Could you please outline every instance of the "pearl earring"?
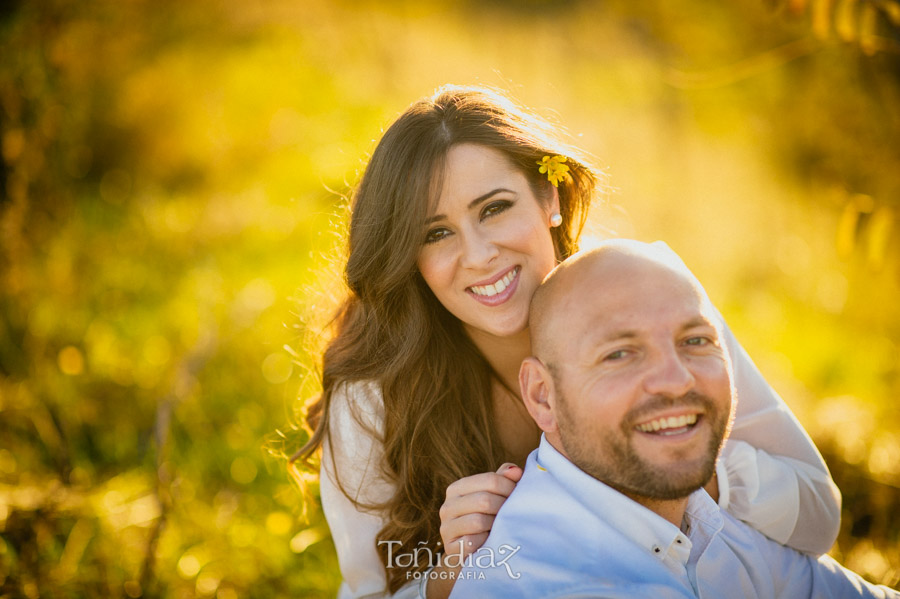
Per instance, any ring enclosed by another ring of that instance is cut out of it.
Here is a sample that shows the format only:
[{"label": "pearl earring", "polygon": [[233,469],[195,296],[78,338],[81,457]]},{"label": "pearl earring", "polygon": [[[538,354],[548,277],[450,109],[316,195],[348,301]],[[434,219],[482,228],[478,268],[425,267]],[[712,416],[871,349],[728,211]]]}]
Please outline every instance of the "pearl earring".
[{"label": "pearl earring", "polygon": [[563,220],[561,215],[557,211],[550,215],[550,226],[555,228],[561,225]]}]

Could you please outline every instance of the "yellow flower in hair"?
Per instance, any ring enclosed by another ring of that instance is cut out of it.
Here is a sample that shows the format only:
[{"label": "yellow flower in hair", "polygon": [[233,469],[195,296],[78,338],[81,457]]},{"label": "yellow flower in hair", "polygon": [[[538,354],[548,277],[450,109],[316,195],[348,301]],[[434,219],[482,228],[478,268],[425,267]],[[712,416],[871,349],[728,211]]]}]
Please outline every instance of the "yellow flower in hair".
[{"label": "yellow flower in hair", "polygon": [[568,165],[564,164],[568,159],[564,156],[557,155],[552,157],[548,156],[544,156],[542,160],[536,162],[539,166],[539,172],[543,174],[546,173],[549,181],[556,187],[558,187],[559,182],[571,180],[570,169]]}]

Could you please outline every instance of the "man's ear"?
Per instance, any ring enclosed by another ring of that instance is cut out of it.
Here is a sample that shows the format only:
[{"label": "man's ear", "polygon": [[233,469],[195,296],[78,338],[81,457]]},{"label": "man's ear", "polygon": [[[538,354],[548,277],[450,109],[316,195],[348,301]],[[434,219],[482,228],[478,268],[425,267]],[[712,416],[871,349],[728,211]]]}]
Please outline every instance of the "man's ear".
[{"label": "man's ear", "polygon": [[522,363],[519,374],[519,382],[523,400],[526,407],[532,418],[545,433],[553,433],[557,431],[557,423],[554,411],[555,403],[555,394],[554,382],[548,368],[537,357],[528,357]]}]

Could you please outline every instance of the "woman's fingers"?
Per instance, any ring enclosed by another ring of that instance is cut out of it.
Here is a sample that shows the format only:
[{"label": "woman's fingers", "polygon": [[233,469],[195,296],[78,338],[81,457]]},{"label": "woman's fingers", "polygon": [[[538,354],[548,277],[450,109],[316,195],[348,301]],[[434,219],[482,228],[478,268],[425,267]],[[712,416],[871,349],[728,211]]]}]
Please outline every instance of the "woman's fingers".
[{"label": "woman's fingers", "polygon": [[456,556],[461,555],[459,559],[464,559],[470,554],[478,550],[484,543],[488,537],[488,532],[478,534],[466,535],[453,540],[446,546],[446,554]]},{"label": "woman's fingers", "polygon": [[[479,497],[466,496],[464,500],[457,498],[444,504],[441,509],[441,521],[440,532],[442,540],[446,546],[462,537],[482,534],[487,535],[493,525],[494,515],[506,498],[482,492]],[[484,509],[486,513],[482,513],[477,509]]]},{"label": "woman's fingers", "polygon": [[[481,534],[486,538],[493,523],[493,516],[477,514],[471,514],[464,517],[452,520],[442,524],[440,529],[442,541],[449,552],[456,553],[460,552],[460,543],[464,540],[462,548],[464,554],[467,550],[473,551],[472,547],[480,547],[483,539],[476,546],[474,542]],[[467,544],[471,541],[472,545]]]},{"label": "woman's fingers", "polygon": [[442,522],[463,517],[472,514],[478,514],[495,515],[505,501],[507,497],[492,493],[484,492],[479,492],[454,498],[446,501],[440,509],[440,514]]},{"label": "woman's fingers", "polygon": [[491,494],[483,493],[476,497],[466,496],[463,500],[459,498],[454,501],[446,503],[441,507],[441,522],[440,531],[441,537],[446,546],[462,537],[489,533],[494,521],[494,516],[505,498]]},{"label": "woman's fingers", "polygon": [[505,500],[515,487],[515,482],[504,476],[494,473],[485,473],[467,478],[476,480],[453,487],[467,479],[462,479],[448,488],[446,499],[439,512],[442,522],[454,518],[473,512],[495,514]]},{"label": "woman's fingers", "polygon": [[505,463],[497,470],[497,474],[499,474],[515,483],[517,483],[521,478],[523,471],[520,467],[512,463]]},{"label": "woman's fingers", "polygon": [[442,539],[448,551],[452,553],[462,552],[464,556],[478,549],[484,543],[493,524],[494,517],[516,485],[522,474],[521,468],[513,464],[509,463],[501,466],[497,472],[483,473],[463,478],[453,483],[447,488],[446,499],[440,510],[441,525],[440,530]]},{"label": "woman's fingers", "polygon": [[507,497],[515,487],[515,482],[500,474],[492,472],[473,475],[459,480],[448,486],[446,494],[446,500],[478,492],[488,492]]}]

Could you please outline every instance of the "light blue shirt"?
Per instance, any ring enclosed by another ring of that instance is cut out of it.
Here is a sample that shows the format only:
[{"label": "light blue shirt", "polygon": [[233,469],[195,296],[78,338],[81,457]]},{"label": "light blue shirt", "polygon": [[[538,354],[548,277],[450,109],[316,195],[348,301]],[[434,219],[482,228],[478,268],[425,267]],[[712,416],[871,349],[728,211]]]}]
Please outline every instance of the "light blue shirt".
[{"label": "light blue shirt", "polygon": [[450,599],[493,597],[617,598],[801,598],[900,597],[900,593],[868,583],[827,556],[818,559],[779,544],[724,512],[702,489],[690,495],[681,528],[581,471],[542,437],[540,447],[529,456],[522,478],[498,514],[487,542],[460,572]]}]

